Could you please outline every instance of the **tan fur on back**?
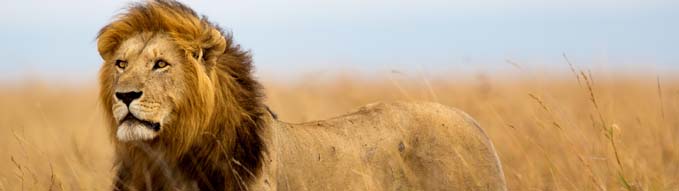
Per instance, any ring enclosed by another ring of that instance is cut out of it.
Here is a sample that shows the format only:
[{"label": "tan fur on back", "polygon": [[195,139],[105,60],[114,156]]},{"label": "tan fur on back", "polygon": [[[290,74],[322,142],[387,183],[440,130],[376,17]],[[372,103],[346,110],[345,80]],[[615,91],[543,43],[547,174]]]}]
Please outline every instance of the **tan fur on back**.
[{"label": "tan fur on back", "polygon": [[[270,142],[269,152],[273,159],[271,163],[265,164],[263,177],[273,179],[276,184],[264,186],[273,190],[454,190],[506,190],[502,169],[491,142],[475,121],[463,112],[436,103],[418,102],[397,102],[395,103],[376,103],[361,108],[355,112],[328,120],[294,124],[275,122],[266,140]],[[266,190],[259,187],[254,190]]]},{"label": "tan fur on back", "polygon": [[[436,103],[382,103],[366,106],[353,113],[327,120],[296,124],[277,121],[262,103],[261,87],[252,76],[251,56],[232,41],[231,35],[222,31],[218,26],[199,16],[186,6],[174,1],[150,1],[133,5],[100,31],[98,39],[98,50],[104,61],[100,71],[100,96],[116,151],[116,171],[114,190],[505,190],[505,183],[500,163],[490,140],[476,123],[463,112]],[[158,129],[144,129],[150,125],[130,127],[120,124],[131,116],[149,124],[158,124]],[[127,92],[137,92],[141,96],[125,104],[120,95]],[[159,67],[159,60],[169,65]]]}]

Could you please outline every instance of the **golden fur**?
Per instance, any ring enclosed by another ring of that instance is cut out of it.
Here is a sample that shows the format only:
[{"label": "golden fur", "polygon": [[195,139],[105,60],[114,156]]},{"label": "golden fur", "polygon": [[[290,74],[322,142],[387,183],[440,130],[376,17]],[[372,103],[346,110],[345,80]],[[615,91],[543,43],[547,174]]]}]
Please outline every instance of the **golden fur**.
[{"label": "golden fur", "polygon": [[[159,33],[178,47],[174,50],[165,53],[178,55],[177,64],[173,64],[172,69],[183,70],[183,75],[173,77],[176,83],[181,83],[184,90],[169,97],[182,97],[191,101],[175,100],[171,118],[177,119],[165,124],[158,138],[147,142],[134,142],[124,143],[117,140],[115,134],[118,123],[113,117],[109,117],[109,124],[116,149],[117,162],[120,170],[117,185],[121,190],[126,186],[136,187],[145,186],[145,176],[151,176],[156,187],[163,188],[187,185],[174,185],[170,183],[194,177],[199,172],[206,175],[195,184],[201,189],[218,188],[225,185],[209,185],[215,182],[236,182],[232,171],[244,175],[239,179],[250,180],[246,169],[257,169],[263,148],[257,132],[263,127],[261,96],[258,85],[251,77],[250,56],[231,41],[231,37],[222,33],[218,27],[199,17],[191,10],[177,2],[167,1],[152,1],[147,3],[133,5],[113,22],[101,30],[98,39],[98,49],[104,61],[100,71],[100,98],[105,108],[112,108],[116,101],[114,97],[116,86],[120,84],[124,73],[118,78],[115,74],[116,53],[125,41],[136,36],[144,36],[150,40]],[[232,160],[241,162],[235,166],[231,163],[226,163],[228,167],[209,165]],[[160,165],[152,165],[154,160],[166,160]],[[113,115],[111,110],[105,109],[107,117]],[[156,92],[161,94],[170,92]]]},{"label": "golden fur", "polygon": [[[289,124],[277,121],[262,103],[260,85],[253,79],[250,55],[233,42],[231,36],[177,1],[150,1],[131,6],[113,22],[101,29],[98,39],[98,50],[104,61],[100,71],[100,96],[116,151],[117,174],[113,190],[357,190],[376,189],[399,190],[444,190],[448,189],[503,190],[505,185],[499,161],[491,143],[480,128],[466,114],[438,104],[424,103],[404,103],[378,104],[366,107],[355,113],[329,120],[299,124]],[[122,93],[138,93],[135,99],[126,102]],[[158,66],[159,61],[166,62],[168,66]]]}]

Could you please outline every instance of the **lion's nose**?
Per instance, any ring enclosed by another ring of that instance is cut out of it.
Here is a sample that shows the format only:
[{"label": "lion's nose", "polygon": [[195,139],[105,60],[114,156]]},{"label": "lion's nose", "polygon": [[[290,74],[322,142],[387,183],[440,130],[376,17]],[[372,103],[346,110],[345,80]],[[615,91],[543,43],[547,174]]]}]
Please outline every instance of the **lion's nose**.
[{"label": "lion's nose", "polygon": [[134,91],[130,92],[119,92],[115,93],[116,98],[117,98],[127,105],[128,106],[133,101],[141,97],[142,93],[143,92],[137,92]]}]

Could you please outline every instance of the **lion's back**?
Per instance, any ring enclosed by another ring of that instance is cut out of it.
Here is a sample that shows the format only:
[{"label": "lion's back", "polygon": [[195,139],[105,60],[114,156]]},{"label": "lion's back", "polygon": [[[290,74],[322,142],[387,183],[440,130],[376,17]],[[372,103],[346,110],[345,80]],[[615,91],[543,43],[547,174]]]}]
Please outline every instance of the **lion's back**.
[{"label": "lion's back", "polygon": [[[463,112],[437,103],[423,102],[391,102],[369,104],[351,113],[327,120],[295,124],[297,141],[306,146],[304,153],[319,151],[317,157],[307,159],[297,158],[293,160],[309,167],[312,172],[318,170],[318,173],[307,173],[308,178],[325,179],[320,182],[341,185],[357,175],[364,177],[356,180],[362,182],[370,176],[370,189],[381,190],[504,190],[505,182],[500,164],[492,144],[486,135],[473,119]],[[349,188],[360,188],[366,184],[362,183],[357,185],[343,184]]]},{"label": "lion's back", "polygon": [[409,167],[415,177],[423,177],[418,181],[424,190],[447,190],[451,189],[470,190],[502,190],[505,186],[505,182],[499,159],[492,143],[486,134],[476,121],[463,111],[437,103],[427,102],[395,102],[391,103],[377,103],[366,106],[360,110],[375,110],[381,120],[391,121],[392,127],[387,126],[383,128],[391,128],[396,127],[404,132],[405,141],[402,150],[404,161]]}]

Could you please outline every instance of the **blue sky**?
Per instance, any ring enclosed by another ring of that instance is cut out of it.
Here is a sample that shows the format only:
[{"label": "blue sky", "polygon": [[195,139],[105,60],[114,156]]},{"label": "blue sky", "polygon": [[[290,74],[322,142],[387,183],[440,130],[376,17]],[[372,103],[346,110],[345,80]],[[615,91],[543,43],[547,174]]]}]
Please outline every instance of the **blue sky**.
[{"label": "blue sky", "polygon": [[[634,1],[618,0],[557,0],[549,1],[527,0],[427,1],[364,1],[351,0],[343,1],[183,1],[234,34],[236,40],[245,48],[252,50],[258,74],[262,76],[288,77],[316,71],[350,70],[372,72],[391,70],[425,70],[429,72],[505,71],[511,68],[504,60],[510,60],[530,66],[562,70],[564,65],[561,54],[566,53],[582,67],[602,67],[609,70],[622,70],[642,67],[660,71],[678,71],[679,65],[679,1],[661,0]],[[94,80],[101,61],[96,50],[96,32],[122,10],[129,1],[93,1],[77,0],[47,1],[26,0],[22,1],[4,1],[0,9],[0,81],[19,81],[29,78],[79,80]]]}]

